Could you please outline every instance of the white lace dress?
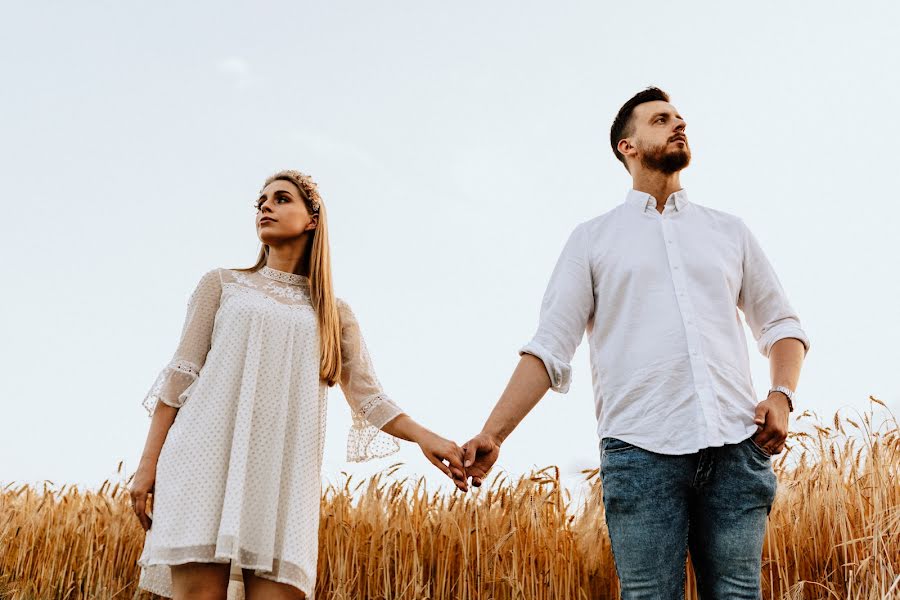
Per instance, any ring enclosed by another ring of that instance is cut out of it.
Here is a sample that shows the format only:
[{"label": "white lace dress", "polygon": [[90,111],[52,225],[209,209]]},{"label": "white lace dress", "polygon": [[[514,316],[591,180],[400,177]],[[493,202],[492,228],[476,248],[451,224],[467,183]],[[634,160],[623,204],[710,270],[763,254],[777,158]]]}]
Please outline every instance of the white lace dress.
[{"label": "white lace dress", "polygon": [[[255,272],[217,269],[205,273],[191,296],[177,351],[142,402],[151,415],[159,401],[179,409],[158,457],[152,520],[138,564],[142,567],[138,587],[166,597],[172,597],[170,565],[192,562],[231,562],[232,574],[240,568],[253,569],[258,576],[296,586],[313,599],[318,553],[322,459],[328,386],[319,378],[320,355],[316,315],[310,303],[308,278],[264,267]],[[397,441],[379,428],[402,412],[384,393],[376,377],[354,314],[346,303],[339,301],[342,361],[341,388],[352,409],[353,424],[348,441],[347,459],[356,462],[391,454],[399,448]]]}]

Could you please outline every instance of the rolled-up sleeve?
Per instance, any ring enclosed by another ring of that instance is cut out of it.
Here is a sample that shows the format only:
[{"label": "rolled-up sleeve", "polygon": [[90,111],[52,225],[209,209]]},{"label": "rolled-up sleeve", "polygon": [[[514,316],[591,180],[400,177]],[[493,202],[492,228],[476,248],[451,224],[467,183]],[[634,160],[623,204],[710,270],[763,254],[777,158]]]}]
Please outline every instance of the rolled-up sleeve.
[{"label": "rolled-up sleeve", "polygon": [[810,343],[807,335],[801,326],[798,315],[789,302],[782,286],[773,268],[755,237],[746,225],[741,221],[742,230],[744,238],[743,249],[743,274],[741,288],[738,299],[738,307],[743,311],[748,325],[762,355],[768,357],[772,347],[777,341],[787,338],[796,338],[803,344],[805,353],[809,351]]},{"label": "rolled-up sleeve", "polygon": [[532,354],[544,363],[551,382],[551,389],[560,393],[567,393],[571,380],[571,360],[584,335],[587,324],[592,317],[594,304],[593,285],[590,262],[588,227],[583,223],[575,229],[567,240],[550,278],[542,301],[538,329],[533,338],[520,350],[519,354]]}]

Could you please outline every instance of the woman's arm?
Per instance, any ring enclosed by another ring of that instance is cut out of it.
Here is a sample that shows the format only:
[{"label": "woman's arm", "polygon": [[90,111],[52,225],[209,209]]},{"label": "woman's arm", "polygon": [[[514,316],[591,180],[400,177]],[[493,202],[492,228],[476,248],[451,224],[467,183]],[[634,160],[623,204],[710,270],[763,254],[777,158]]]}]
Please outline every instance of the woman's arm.
[{"label": "woman's arm", "polygon": [[144,530],[150,529],[151,520],[146,510],[147,497],[154,491],[157,462],[166,437],[179,409],[187,399],[191,385],[196,381],[205,362],[211,343],[212,332],[221,297],[221,277],[218,269],[213,269],[203,275],[189,298],[187,310],[178,346],[168,365],[162,370],[142,403],[152,418],[143,453],[130,489],[133,507]]},{"label": "woman's arm", "polygon": [[159,403],[152,417],[150,426],[141,459],[142,463],[147,462],[155,465],[158,460],[165,439],[179,409],[162,403]]},{"label": "woman's arm", "polygon": [[[417,443],[429,461],[454,481],[458,488],[465,491],[467,487],[462,462],[462,449],[453,442],[442,437],[422,426],[405,413],[385,394],[376,374],[355,316],[349,306],[343,301],[338,302],[341,325],[341,343],[342,369],[340,385],[353,414],[353,425],[349,433],[347,459],[352,462],[359,462],[390,454],[399,449],[396,438]],[[450,466],[444,464],[445,459]]]},{"label": "woman's arm", "polygon": [[165,439],[179,409],[159,402],[154,412],[142,455],[130,489],[133,507],[144,530],[148,530],[153,521],[147,513],[146,506],[148,495],[154,492],[157,462]]},{"label": "woman's arm", "polygon": [[[446,475],[451,478],[459,489],[464,492],[468,490],[466,473],[462,463],[463,451],[456,443],[446,439],[421,425],[406,414],[402,413],[384,425],[381,430],[395,437],[418,444],[428,460]],[[445,459],[449,465],[445,464]]]}]

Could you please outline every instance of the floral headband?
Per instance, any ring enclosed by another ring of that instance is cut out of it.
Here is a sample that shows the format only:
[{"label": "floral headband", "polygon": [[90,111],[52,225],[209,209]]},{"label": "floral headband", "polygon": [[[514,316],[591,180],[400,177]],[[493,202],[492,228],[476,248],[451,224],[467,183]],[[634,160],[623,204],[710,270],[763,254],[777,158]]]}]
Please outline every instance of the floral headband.
[{"label": "floral headband", "polygon": [[267,178],[263,187],[260,192],[271,182],[279,179],[287,179],[295,183],[298,187],[305,195],[313,213],[318,213],[320,208],[321,198],[317,190],[317,185],[310,176],[296,170],[290,169],[280,171]]}]

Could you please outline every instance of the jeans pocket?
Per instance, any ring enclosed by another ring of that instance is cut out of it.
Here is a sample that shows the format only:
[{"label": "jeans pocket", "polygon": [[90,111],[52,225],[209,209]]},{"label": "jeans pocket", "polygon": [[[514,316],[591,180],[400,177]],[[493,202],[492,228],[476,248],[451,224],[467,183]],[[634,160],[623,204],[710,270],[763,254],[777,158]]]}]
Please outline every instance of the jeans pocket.
[{"label": "jeans pocket", "polygon": [[760,455],[767,459],[771,459],[772,455],[754,441],[752,435],[748,440],[752,449]]},{"label": "jeans pocket", "polygon": [[605,453],[611,453],[623,451],[636,448],[636,446],[617,438],[607,437],[602,439],[602,451]]}]

